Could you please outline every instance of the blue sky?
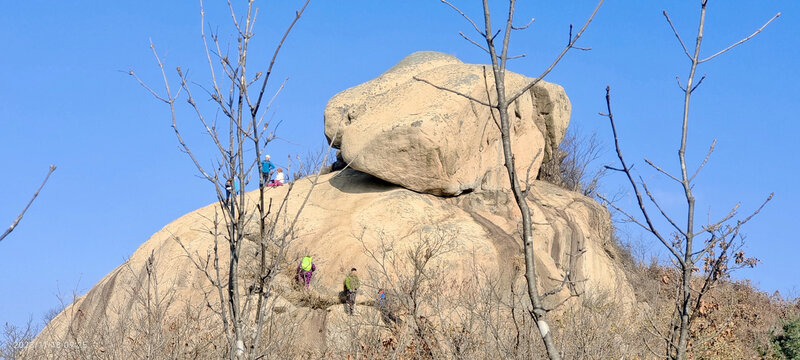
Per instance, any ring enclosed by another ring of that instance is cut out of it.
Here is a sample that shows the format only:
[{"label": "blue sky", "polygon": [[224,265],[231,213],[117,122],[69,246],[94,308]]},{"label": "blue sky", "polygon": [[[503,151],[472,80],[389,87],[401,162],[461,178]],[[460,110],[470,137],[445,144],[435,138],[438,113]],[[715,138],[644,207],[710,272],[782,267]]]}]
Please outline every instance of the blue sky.
[{"label": "blue sky", "polygon": [[[147,82],[159,86],[159,73],[148,46],[151,38],[170,69],[179,65],[201,84],[209,80],[200,34],[199,4],[195,1],[55,1],[31,0],[0,4],[0,30],[6,48],[0,70],[0,161],[1,227],[11,223],[53,163],[59,168],[16,230],[0,244],[0,322],[22,323],[30,316],[38,322],[44,312],[58,305],[57,292],[85,291],[134,252],[141,243],[173,219],[213,201],[215,195],[178,148],[166,106],[154,99],[125,73],[132,68]],[[755,208],[773,190],[777,197],[746,228],[748,253],[764,261],[756,268],[738,273],[766,290],[798,295],[800,272],[795,260],[800,249],[795,237],[800,229],[796,217],[800,194],[794,185],[800,173],[797,157],[800,120],[796,107],[800,90],[800,2],[786,1],[710,1],[704,51],[708,55],[747,35],[780,10],[782,16],[753,40],[702,66],[697,72],[709,75],[693,98],[688,161],[699,164],[711,140],[718,138],[717,150],[697,183],[698,214],[720,215],[740,200],[744,212]],[[607,1],[578,45],[593,49],[569,53],[547,80],[563,85],[573,104],[572,123],[584,134],[595,132],[605,141],[607,150],[598,165],[615,163],[607,120],[597,115],[604,107],[604,88],[612,86],[615,116],[629,163],[633,161],[671,211],[682,210],[679,188],[645,169],[644,156],[671,170],[676,170],[682,100],[674,76],[685,79],[689,65],[660,11],[666,9],[686,41],[692,43],[697,24],[699,1]],[[471,35],[472,28],[458,15],[437,0],[387,1],[356,0],[344,2],[314,0],[283,48],[273,79],[290,78],[272,110],[280,139],[268,149],[279,166],[287,166],[287,156],[306,153],[323,145],[322,114],[327,100],[335,93],[373,78],[413,51],[434,50],[453,54],[467,62],[486,63],[485,54],[459,37],[459,30]],[[566,44],[569,23],[580,26],[596,3],[582,0],[565,2],[522,2],[517,9],[519,25],[535,16],[533,27],[512,37],[512,53],[526,53],[528,57],[510,62],[509,69],[535,77]],[[299,1],[256,2],[261,9],[250,59],[265,66],[282,29],[288,24]],[[207,20],[225,42],[231,38],[229,13],[221,1],[207,0]],[[179,114],[188,139],[202,155],[208,144],[185,108]],[[605,179],[604,192],[623,192],[622,206],[632,204],[621,176],[613,175]],[[645,251],[659,252],[653,240],[629,228],[625,233]],[[479,1],[453,1],[474,18],[480,17]],[[500,17],[505,11],[499,6],[493,12]]]}]

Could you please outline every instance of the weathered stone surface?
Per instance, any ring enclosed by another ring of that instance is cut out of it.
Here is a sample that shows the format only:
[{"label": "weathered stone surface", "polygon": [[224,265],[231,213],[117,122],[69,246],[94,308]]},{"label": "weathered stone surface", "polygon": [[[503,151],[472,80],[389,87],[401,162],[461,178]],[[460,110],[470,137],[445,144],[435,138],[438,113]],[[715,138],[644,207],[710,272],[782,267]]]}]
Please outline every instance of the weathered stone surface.
[{"label": "weathered stone surface", "polygon": [[[418,52],[410,55],[375,79],[341,92],[330,100],[325,111],[325,134],[335,147],[341,148],[342,159],[356,169],[415,191],[441,195],[454,195],[478,189],[494,190],[506,187],[508,182],[503,160],[497,113],[492,114],[487,107],[456,94],[435,87],[417,79],[422,79],[443,88],[450,89],[485,102],[496,94],[491,67],[464,63],[452,56],[436,52]],[[571,105],[561,86],[542,81],[515,101],[509,109],[514,153],[518,172],[524,176],[529,170],[534,178],[542,161],[547,158],[563,137],[569,121]],[[534,79],[508,71],[505,78],[507,95],[514,94]]]},{"label": "weathered stone surface", "polygon": [[[279,316],[277,323],[286,325],[303,345],[320,353],[345,346],[338,331],[348,327],[348,317],[342,315],[343,307],[338,301],[343,279],[351,267],[359,268],[363,288],[358,313],[375,318],[375,310],[369,304],[380,281],[375,260],[367,252],[379,250],[381,242],[393,242],[392,251],[399,254],[413,247],[419,238],[453,235],[456,249],[437,260],[448,272],[448,279],[470,282],[478,268],[505,283],[497,289],[507,289],[510,281],[523,282],[525,278],[513,267],[522,263],[522,245],[517,234],[519,214],[508,192],[475,192],[448,199],[404,189],[353,169],[326,174],[314,190],[300,218],[290,254],[298,259],[301,254],[313,254],[317,268],[312,284],[315,301],[306,301],[289,285],[294,263],[281,275],[275,284],[273,312]],[[109,274],[54,319],[37,340],[69,339],[70,332],[80,334],[96,329],[135,338],[136,327],[118,331],[115,327],[145,316],[143,296],[148,291],[173,298],[166,319],[179,318],[189,308],[209,328],[197,329],[196,334],[213,334],[221,325],[218,319],[206,306],[207,300],[216,303],[217,295],[202,272],[197,270],[176,240],[180,239],[190,253],[202,260],[213,250],[214,240],[208,231],[218,205],[214,204],[192,212],[174,221],[152,236],[122,265]],[[585,254],[576,260],[574,279],[586,279],[585,289],[588,294],[614,292],[624,301],[632,301],[633,294],[620,269],[609,256],[615,250],[608,244],[610,232],[609,218],[605,209],[590,199],[543,182],[534,181],[530,196],[536,227],[536,263],[544,287],[554,286],[555,282],[546,279],[560,277],[576,249],[585,249]],[[294,214],[310,186],[308,179],[297,181],[288,202],[288,214]],[[288,186],[268,190],[267,195],[277,203],[285,197]],[[242,257],[245,268],[256,260],[255,246],[244,250]],[[157,276],[158,284],[150,283],[145,276],[148,265]],[[225,259],[227,246],[222,245],[220,255]],[[251,202],[257,195],[257,191],[249,194]]]}]

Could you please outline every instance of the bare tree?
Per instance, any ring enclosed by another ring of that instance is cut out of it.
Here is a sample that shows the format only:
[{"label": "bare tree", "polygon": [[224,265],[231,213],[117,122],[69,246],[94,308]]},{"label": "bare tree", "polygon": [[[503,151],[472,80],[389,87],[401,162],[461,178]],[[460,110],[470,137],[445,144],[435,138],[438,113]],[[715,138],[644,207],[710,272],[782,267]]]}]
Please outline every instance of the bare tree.
[{"label": "bare tree", "polygon": [[38,195],[39,193],[47,182],[51,174],[55,171],[56,167],[55,165],[50,165],[49,171],[41,184],[34,193],[30,200],[17,217],[12,223],[9,228],[6,229],[2,235],[0,235],[0,241],[1,241],[14,230],[19,223],[22,219],[22,218]]},{"label": "bare tree", "polygon": [[[713,152],[717,140],[713,141],[704,159],[693,172],[689,172],[685,156],[689,124],[691,95],[704,80],[705,75],[695,83],[696,72],[699,65],[708,61],[747,41],[759,33],[781,13],[774,16],[752,34],[707,57],[700,57],[708,0],[701,0],[699,25],[694,50],[690,53],[666,11],[662,12],[691,64],[686,83],[677,82],[684,95],[680,145],[678,155],[680,174],[676,176],[646,158],[645,162],[656,171],[679,184],[686,202],[685,225],[681,226],[658,201],[642,178],[635,180],[630,167],[623,158],[611,109],[610,88],[606,88],[607,113],[600,113],[609,119],[621,168],[609,168],[625,174],[636,196],[639,213],[643,219],[638,218],[606,200],[613,207],[631,221],[656,237],[668,252],[671,261],[678,272],[674,285],[675,297],[675,307],[668,330],[658,332],[665,345],[664,352],[658,355],[675,359],[685,359],[692,344],[698,345],[711,339],[715,334],[703,339],[690,339],[692,326],[705,295],[721,279],[727,278],[733,269],[756,265],[757,259],[746,257],[741,247],[744,239],[740,231],[742,226],[754,217],[773,196],[769,195],[761,205],[746,217],[737,218],[739,205],[735,205],[726,215],[715,221],[710,220],[698,229],[695,223],[695,197],[693,193],[694,180]],[[650,213],[655,209],[669,226],[668,233],[656,226]],[[646,205],[642,192],[646,195],[650,203]]]},{"label": "bare tree", "polygon": [[[264,328],[269,323],[267,307],[270,302],[272,282],[284,266],[288,248],[294,237],[295,224],[319,177],[311,179],[311,186],[301,203],[294,206],[290,214],[287,204],[292,188],[291,183],[282,199],[275,202],[265,194],[266,183],[259,173],[259,162],[266,147],[275,137],[269,130],[269,122],[263,119],[283,86],[279,85],[270,100],[265,98],[275,63],[284,42],[311,0],[304,1],[278,43],[264,70],[248,74],[248,52],[258,12],[253,0],[249,0],[242,17],[228,0],[228,4],[236,37],[236,54],[225,54],[217,33],[211,33],[209,39],[203,24],[201,32],[211,76],[211,85],[201,88],[209,97],[227,124],[218,124],[206,115],[194,96],[188,75],[180,67],[176,68],[179,84],[177,92],[172,90],[162,60],[150,43],[164,81],[165,93],[161,95],[139,79],[133,71],[129,73],[155,97],[169,105],[174,131],[183,151],[188,155],[202,176],[214,186],[219,207],[206,230],[214,239],[213,252],[204,255],[190,252],[184,245],[184,239],[176,238],[196,267],[212,285],[216,294],[206,294],[210,305],[219,316],[229,347],[228,357],[232,359],[257,358],[264,355]],[[175,103],[182,94],[218,153],[216,163],[209,166],[203,164],[184,140],[179,129]],[[246,196],[244,189],[254,176],[259,179],[259,189],[256,197]],[[201,0],[201,15],[205,23],[205,11]],[[217,297],[213,302],[209,297]]]},{"label": "bare tree", "polygon": [[[532,306],[529,312],[539,331],[550,359],[560,359],[561,355],[553,340],[546,314],[553,309],[545,305],[544,298],[561,292],[565,285],[574,285],[568,270],[563,280],[557,288],[540,293],[538,288],[539,280],[535,265],[532,214],[527,199],[530,182],[529,173],[523,178],[518,174],[512,149],[509,114],[509,107],[521,96],[527,93],[552,70],[570,49],[588,50],[574,45],[589,25],[602,4],[603,0],[599,1],[595,9],[579,31],[573,36],[571,24],[569,30],[569,38],[567,44],[547,69],[532,81],[519,89],[506,89],[505,77],[507,61],[526,56],[525,54],[512,56],[507,53],[512,31],[527,29],[534,20],[523,26],[514,26],[514,20],[516,0],[508,0],[508,13],[504,29],[493,30],[489,0],[483,0],[484,24],[482,28],[466,14],[447,0],[441,0],[466,19],[480,35],[485,46],[467,36],[463,32],[459,33],[463,38],[482,49],[491,59],[494,90],[491,94],[497,97],[492,101],[491,96],[485,101],[470,96],[429,82],[423,79],[416,79],[427,83],[439,89],[453,93],[490,108],[493,116],[499,117],[498,127],[501,135],[504,162],[510,181],[509,186],[522,215],[522,241],[524,245],[525,275],[527,282],[527,290]],[[498,38],[502,30],[503,36]]]}]

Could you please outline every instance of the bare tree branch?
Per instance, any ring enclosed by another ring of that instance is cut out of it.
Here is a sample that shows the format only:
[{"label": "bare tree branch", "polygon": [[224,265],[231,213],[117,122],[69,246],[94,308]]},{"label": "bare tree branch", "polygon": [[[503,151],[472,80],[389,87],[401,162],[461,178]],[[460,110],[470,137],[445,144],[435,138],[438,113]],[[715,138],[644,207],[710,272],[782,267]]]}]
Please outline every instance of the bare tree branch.
[{"label": "bare tree branch", "polygon": [[416,75],[412,78],[417,81],[423,82],[437,89],[452,93],[465,98],[469,100],[491,108],[496,108],[496,105],[492,105],[476,98],[466,94],[447,88],[437,85],[425,79],[419,78]]},{"label": "bare tree branch", "polygon": [[606,97],[607,113],[603,114],[609,119],[611,126],[614,139],[615,148],[619,159],[621,163],[623,171],[626,175],[635,193],[639,208],[643,214],[644,217],[647,224],[646,229],[655,235],[659,240],[670,252],[674,259],[675,259],[683,266],[684,262],[677,250],[668,242],[661,235],[651,220],[645,206],[640,192],[637,185],[630,172],[630,168],[625,163],[619,143],[618,137],[611,109],[610,100],[610,86],[606,86]]},{"label": "bare tree branch", "polygon": [[677,84],[682,91],[686,91],[686,88],[681,84],[679,76],[676,76],[676,78]]},{"label": "bare tree branch", "polygon": [[524,30],[528,28],[535,20],[536,19],[532,17],[531,19],[526,25],[517,27],[518,26],[512,26],[512,30]]},{"label": "bare tree branch", "polygon": [[678,32],[674,26],[666,10],[662,12],[666,20],[669,24],[674,34],[678,40],[686,56],[687,56],[691,61],[692,57],[687,48],[685,44],[681,38]]},{"label": "bare tree branch", "polygon": [[[695,85],[691,88],[690,93],[695,91],[700,85],[706,77],[706,75],[703,75],[696,85]],[[683,89],[684,91],[686,90],[684,89]]]},{"label": "bare tree branch", "polygon": [[482,50],[488,53],[489,51],[483,46],[466,36],[463,32],[459,32],[459,36],[460,35],[466,40],[478,47]]},{"label": "bare tree branch", "polygon": [[[570,24],[569,27],[569,33],[568,40],[568,44],[572,44],[572,38],[573,24]],[[573,45],[571,48],[579,50],[587,51],[591,50],[591,48],[583,47],[578,47]]]},{"label": "bare tree branch", "polygon": [[262,84],[255,106],[251,107],[251,113],[254,117],[258,112],[265,89],[273,68],[275,62],[279,52],[284,42],[288,36],[290,32],[303,13],[310,1],[311,0],[306,0],[300,10],[296,11],[295,16],[291,23],[287,28],[282,37],[275,50],[271,59],[264,78]]},{"label": "bare tree branch", "polygon": [[688,180],[693,181],[696,176],[698,175],[701,170],[707,163],[711,155],[714,150],[717,139],[714,139],[704,159],[700,165],[698,167],[694,173]]},{"label": "bare tree branch", "polygon": [[0,242],[13,231],[18,225],[21,220],[44,186],[47,182],[50,176],[56,169],[56,165],[50,165],[49,170],[40,186],[37,189],[29,201],[17,217],[12,223],[4,232],[0,237]]},{"label": "bare tree branch", "polygon": [[534,86],[553,70],[567,52],[567,51],[571,49],[581,36],[591,22],[605,0],[600,0],[592,13],[580,30],[570,42],[555,59],[547,69],[539,75],[539,76],[513,95],[508,98],[508,102],[511,103]]},{"label": "bare tree branch", "polygon": [[681,183],[681,180],[664,170],[660,167],[656,165],[651,161],[649,159],[645,158],[645,162],[652,167],[663,174],[676,181],[680,183]]},{"label": "bare tree branch", "polygon": [[676,223],[664,210],[659,204],[653,195],[650,191],[643,179],[642,180],[640,176],[640,181],[647,195],[651,201],[656,207],[664,218],[672,225],[674,229],[680,233],[681,235],[686,236],[686,234]]},{"label": "bare tree branch", "polygon": [[722,54],[739,45],[747,41],[755,36],[759,33],[774,20],[782,14],[779,12],[770,19],[758,29],[750,35],[725,48],[710,56],[706,58],[698,61],[702,63],[710,60],[717,56]]},{"label": "bare tree branch", "polygon": [[441,0],[441,2],[449,6],[454,10],[457,12],[469,22],[477,32],[483,36],[486,36],[486,33],[483,32],[472,19],[463,12],[458,8],[448,1],[446,0]]}]

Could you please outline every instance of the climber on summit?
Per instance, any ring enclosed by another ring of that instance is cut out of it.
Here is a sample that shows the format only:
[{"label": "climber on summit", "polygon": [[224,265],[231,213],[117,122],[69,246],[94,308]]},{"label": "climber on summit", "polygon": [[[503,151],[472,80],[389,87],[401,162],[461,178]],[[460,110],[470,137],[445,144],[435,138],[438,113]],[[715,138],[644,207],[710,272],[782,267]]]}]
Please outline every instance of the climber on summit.
[{"label": "climber on summit", "polygon": [[310,286],[311,279],[316,268],[311,256],[305,256],[301,261],[297,268],[297,279],[300,284],[304,284],[305,289],[308,290]]},{"label": "climber on summit", "polygon": [[261,169],[262,183],[266,185],[271,181],[273,171],[275,170],[275,166],[270,160],[270,155],[265,155],[264,161],[261,162]]},{"label": "climber on summit", "polygon": [[226,194],[225,201],[226,203],[230,201],[231,194],[239,195],[241,193],[239,185],[239,180],[234,178],[235,179],[228,179],[225,184],[224,189],[225,187]]},{"label": "climber on summit", "polygon": [[230,198],[231,193],[233,192],[233,188],[232,181],[231,179],[228,179],[225,184],[225,188],[226,194],[225,201],[228,202]]},{"label": "climber on summit", "polygon": [[282,169],[283,168],[277,168],[276,172],[275,177],[268,185],[268,186],[273,187],[280,186],[284,185],[285,179],[285,175]]}]

